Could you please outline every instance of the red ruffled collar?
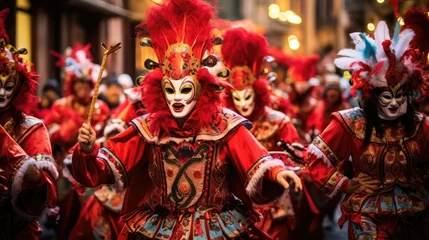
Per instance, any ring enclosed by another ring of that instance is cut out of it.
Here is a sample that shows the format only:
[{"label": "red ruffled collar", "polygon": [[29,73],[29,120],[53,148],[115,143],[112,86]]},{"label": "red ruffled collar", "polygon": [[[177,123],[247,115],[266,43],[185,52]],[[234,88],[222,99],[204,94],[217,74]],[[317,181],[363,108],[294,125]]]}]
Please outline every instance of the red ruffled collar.
[{"label": "red ruffled collar", "polygon": [[215,116],[220,110],[221,105],[220,94],[222,89],[229,86],[226,82],[222,82],[213,77],[206,68],[198,70],[197,78],[201,86],[201,91],[200,96],[193,111],[182,127],[180,127],[170,112],[164,98],[161,84],[162,76],[162,72],[158,69],[148,74],[145,78],[141,89],[143,98],[142,99],[146,112],[150,114],[148,117],[150,121],[150,131],[156,135],[164,134],[181,137],[187,137],[197,135],[203,127],[208,126],[214,120]]}]

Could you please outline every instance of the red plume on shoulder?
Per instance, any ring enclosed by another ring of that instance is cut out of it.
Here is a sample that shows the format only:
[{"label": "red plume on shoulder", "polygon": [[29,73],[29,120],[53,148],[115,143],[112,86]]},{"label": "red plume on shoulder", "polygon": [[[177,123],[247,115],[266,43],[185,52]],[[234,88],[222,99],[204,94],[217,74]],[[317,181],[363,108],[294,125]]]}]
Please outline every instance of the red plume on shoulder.
[{"label": "red plume on shoulder", "polygon": [[403,18],[405,25],[402,27],[405,29],[411,29],[414,31],[415,35],[413,39],[410,44],[411,49],[419,49],[423,56],[423,61],[426,61],[429,50],[429,16],[427,11],[423,11],[415,8],[410,8],[412,9],[407,10]]},{"label": "red plume on shoulder", "polygon": [[139,35],[144,32],[148,32],[153,43],[153,47],[159,61],[163,60],[169,46],[175,43],[185,43],[192,47],[192,51],[197,58],[201,60],[206,50],[212,47],[212,43],[210,37],[212,28],[210,22],[214,17],[213,6],[203,1],[197,0],[168,0],[148,10],[147,19],[136,27]]},{"label": "red plume on shoulder", "polygon": [[5,28],[5,22],[9,13],[9,9],[7,8],[0,11],[0,38],[4,38],[7,43],[9,43],[10,40]]}]

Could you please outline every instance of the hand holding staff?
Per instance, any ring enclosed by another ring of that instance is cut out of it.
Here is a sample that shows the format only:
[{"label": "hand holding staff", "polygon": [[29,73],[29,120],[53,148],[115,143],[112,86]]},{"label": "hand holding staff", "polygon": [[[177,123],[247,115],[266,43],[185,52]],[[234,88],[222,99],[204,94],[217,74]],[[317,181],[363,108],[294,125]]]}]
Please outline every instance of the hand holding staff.
[{"label": "hand holding staff", "polygon": [[107,57],[112,53],[114,53],[118,51],[121,47],[121,43],[120,42],[115,45],[108,48],[106,44],[102,43],[101,44],[105,51],[104,52],[101,66],[100,67],[100,71],[99,71],[97,80],[90,108],[88,116],[87,123],[90,125],[95,106],[96,101],[98,97],[98,91],[101,83],[102,75],[104,71],[106,63]]}]

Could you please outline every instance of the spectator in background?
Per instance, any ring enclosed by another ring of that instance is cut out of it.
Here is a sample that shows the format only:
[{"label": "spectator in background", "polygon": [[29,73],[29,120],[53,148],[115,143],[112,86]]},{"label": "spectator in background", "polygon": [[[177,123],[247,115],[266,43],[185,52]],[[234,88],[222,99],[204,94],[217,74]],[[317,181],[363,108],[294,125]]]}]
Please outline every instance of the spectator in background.
[{"label": "spectator in background", "polygon": [[117,79],[118,79],[119,84],[122,86],[123,90],[125,90],[133,87],[133,81],[131,77],[129,76],[131,75],[126,74],[123,74],[119,75]]},{"label": "spectator in background", "polygon": [[47,114],[51,108],[55,100],[59,99],[60,97],[60,87],[56,79],[52,79],[47,81],[47,82],[43,87],[40,99],[40,101],[37,108],[34,112],[35,117],[43,119]]}]

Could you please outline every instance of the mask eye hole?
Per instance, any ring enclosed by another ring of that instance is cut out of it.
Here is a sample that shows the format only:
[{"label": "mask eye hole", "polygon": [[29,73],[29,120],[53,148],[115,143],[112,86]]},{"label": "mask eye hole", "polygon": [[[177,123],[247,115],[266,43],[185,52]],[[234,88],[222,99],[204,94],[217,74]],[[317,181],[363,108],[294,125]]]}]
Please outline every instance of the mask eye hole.
[{"label": "mask eye hole", "polygon": [[13,87],[11,86],[7,86],[6,85],[5,90],[9,92],[13,90]]},{"label": "mask eye hole", "polygon": [[165,89],[168,94],[174,94],[174,90],[172,88],[168,87],[166,88]]},{"label": "mask eye hole", "polygon": [[383,99],[384,98],[388,100],[391,100],[392,98],[392,96],[388,95],[383,95]]},{"label": "mask eye hole", "polygon": [[181,92],[183,94],[187,94],[191,92],[192,90],[192,88],[188,87],[186,87],[182,89]]},{"label": "mask eye hole", "polygon": [[239,101],[241,100],[237,97],[235,97],[233,98],[237,101]]},{"label": "mask eye hole", "polygon": [[249,100],[251,97],[251,95],[247,95],[249,96],[246,96],[245,100]]}]

